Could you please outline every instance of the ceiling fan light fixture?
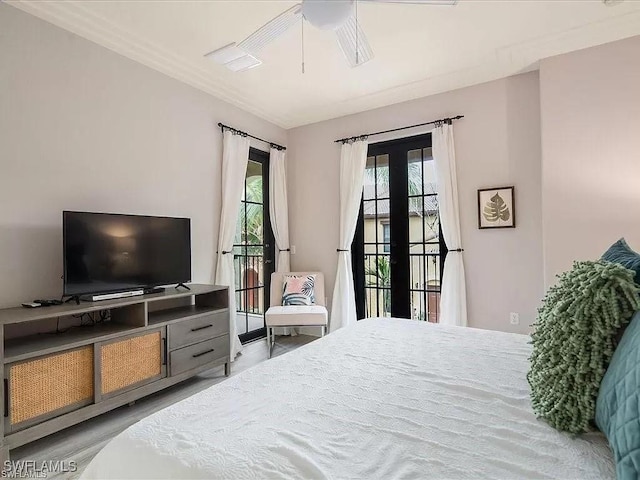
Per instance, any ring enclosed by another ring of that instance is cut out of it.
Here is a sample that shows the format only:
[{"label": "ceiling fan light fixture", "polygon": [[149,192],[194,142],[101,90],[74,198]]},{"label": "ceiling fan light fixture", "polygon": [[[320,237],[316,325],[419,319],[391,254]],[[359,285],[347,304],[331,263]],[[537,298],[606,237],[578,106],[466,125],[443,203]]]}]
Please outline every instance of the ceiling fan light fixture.
[{"label": "ceiling fan light fixture", "polygon": [[316,27],[322,30],[335,30],[343,25],[353,14],[355,7],[355,0],[334,0],[330,1],[303,1],[302,6],[302,14],[307,21]]},{"label": "ceiling fan light fixture", "polygon": [[209,58],[217,63],[226,67],[235,72],[247,70],[263,64],[260,60],[245,50],[241,48],[234,42],[211,52],[206,54],[205,57]]},{"label": "ceiling fan light fixture", "polygon": [[[304,25],[304,20],[321,30],[333,30],[340,47],[350,67],[360,66],[373,58],[373,51],[358,20],[358,2],[428,5],[455,5],[458,0],[301,0],[301,3],[294,5],[263,25],[239,43],[232,43],[204,55],[235,72],[247,70],[261,65],[262,61],[256,57],[263,48],[296,25]],[[304,37],[303,39],[302,70],[304,74]],[[605,2],[618,2],[623,0],[601,0]]]}]

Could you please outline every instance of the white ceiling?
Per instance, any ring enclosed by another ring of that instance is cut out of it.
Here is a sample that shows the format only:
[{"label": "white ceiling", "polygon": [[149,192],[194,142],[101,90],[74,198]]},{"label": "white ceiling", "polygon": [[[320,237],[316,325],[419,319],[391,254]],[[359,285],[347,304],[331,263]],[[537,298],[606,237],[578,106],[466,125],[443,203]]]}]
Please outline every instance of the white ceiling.
[{"label": "white ceiling", "polygon": [[285,128],[298,126],[499,78],[537,68],[537,62],[542,58],[640,34],[640,1],[630,0],[608,7],[599,0],[562,0],[500,1],[460,0],[455,7],[359,3],[359,18],[375,54],[374,60],[353,70],[345,62],[332,33],[305,26],[306,73],[301,73],[301,31],[295,27],[261,51],[262,66],[245,72],[234,73],[204,57],[206,53],[233,41],[240,41],[267,21],[297,2],[287,1],[249,0],[175,1],[111,1],[87,0],[78,2],[52,1],[8,1],[13,5],[223,99]]}]

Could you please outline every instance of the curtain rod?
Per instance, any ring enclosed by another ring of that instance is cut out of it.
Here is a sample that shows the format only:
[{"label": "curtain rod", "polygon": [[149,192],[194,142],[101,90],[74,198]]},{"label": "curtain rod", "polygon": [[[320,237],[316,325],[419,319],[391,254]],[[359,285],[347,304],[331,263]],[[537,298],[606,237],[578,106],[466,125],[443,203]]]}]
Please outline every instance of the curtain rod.
[{"label": "curtain rod", "polygon": [[222,133],[226,129],[243,136],[247,136],[263,142],[268,144],[272,147],[278,150],[286,150],[286,147],[280,145],[272,142],[267,141],[259,137],[249,134],[246,132],[239,130],[227,125],[220,123],[217,124],[221,129]]},{"label": "curtain rod", "polygon": [[454,117],[446,118],[441,119],[423,123],[406,126],[377,132],[371,133],[335,140],[335,143],[345,143],[349,141],[357,140],[361,139],[365,139],[370,136],[378,135],[412,128],[434,124],[444,123],[451,124],[453,120],[464,118],[464,115],[459,115]]}]

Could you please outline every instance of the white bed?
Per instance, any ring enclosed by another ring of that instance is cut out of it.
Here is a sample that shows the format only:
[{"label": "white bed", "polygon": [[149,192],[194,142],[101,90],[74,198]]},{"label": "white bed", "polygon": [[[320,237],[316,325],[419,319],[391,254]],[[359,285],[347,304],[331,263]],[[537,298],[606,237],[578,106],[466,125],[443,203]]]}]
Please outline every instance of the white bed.
[{"label": "white bed", "polygon": [[117,436],[98,454],[83,473],[84,479],[166,478],[251,479],[255,478],[284,479],[321,478],[344,479],[517,479],[522,478],[615,479],[613,459],[604,437],[597,433],[574,439],[558,432],[535,418],[531,409],[526,374],[530,349],[527,336],[393,319],[367,319],[348,329],[343,329],[285,355],[270,360],[146,418]]}]

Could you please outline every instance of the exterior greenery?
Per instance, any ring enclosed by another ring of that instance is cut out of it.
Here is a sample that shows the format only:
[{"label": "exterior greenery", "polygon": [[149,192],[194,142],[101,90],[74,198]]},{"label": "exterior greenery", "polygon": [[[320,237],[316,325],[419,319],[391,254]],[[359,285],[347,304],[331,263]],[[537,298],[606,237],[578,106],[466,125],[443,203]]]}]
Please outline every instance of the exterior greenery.
[{"label": "exterior greenery", "polygon": [[262,247],[256,247],[250,245],[262,245],[264,237],[263,184],[261,176],[251,176],[246,179],[245,201],[241,204],[238,221],[238,233],[235,240],[235,244],[249,245],[247,248],[247,254],[252,255],[262,255]]},{"label": "exterior greenery", "polygon": [[390,268],[389,259],[385,256],[377,256],[376,258],[375,267],[370,267],[365,269],[365,275],[367,278],[367,286],[381,288],[386,288],[383,292],[383,312],[386,314],[390,314],[391,310],[391,292],[387,289],[391,286],[390,275]]}]

